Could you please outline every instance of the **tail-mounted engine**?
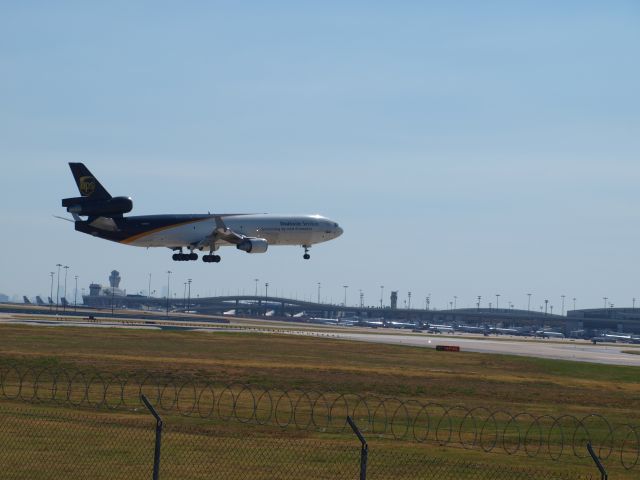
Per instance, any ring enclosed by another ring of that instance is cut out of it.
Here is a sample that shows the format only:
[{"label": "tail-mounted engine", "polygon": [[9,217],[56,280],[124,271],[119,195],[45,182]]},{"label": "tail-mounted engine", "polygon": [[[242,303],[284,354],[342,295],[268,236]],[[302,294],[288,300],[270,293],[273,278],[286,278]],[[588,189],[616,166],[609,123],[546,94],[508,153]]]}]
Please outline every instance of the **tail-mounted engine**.
[{"label": "tail-mounted engine", "polygon": [[62,200],[62,206],[67,208],[67,212],[82,216],[96,217],[100,216],[105,217],[116,217],[131,211],[133,207],[133,203],[131,197],[115,197],[107,199],[94,200],[84,197],[75,197]]}]

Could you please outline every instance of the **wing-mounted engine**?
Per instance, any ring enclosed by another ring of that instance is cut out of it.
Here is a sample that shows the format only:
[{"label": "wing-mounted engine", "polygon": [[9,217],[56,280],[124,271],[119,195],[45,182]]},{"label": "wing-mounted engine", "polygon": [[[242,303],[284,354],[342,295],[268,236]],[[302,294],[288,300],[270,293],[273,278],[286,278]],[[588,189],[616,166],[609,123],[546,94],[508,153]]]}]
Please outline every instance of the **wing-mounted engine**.
[{"label": "wing-mounted engine", "polygon": [[62,206],[67,208],[67,211],[72,214],[91,217],[118,217],[131,211],[133,207],[133,203],[131,197],[114,197],[106,199],[93,199],[85,197],[78,197],[63,199]]},{"label": "wing-mounted engine", "polygon": [[240,242],[236,244],[236,248],[245,252],[253,254],[258,253],[265,253],[268,248],[268,243],[266,239],[260,238],[245,238]]}]

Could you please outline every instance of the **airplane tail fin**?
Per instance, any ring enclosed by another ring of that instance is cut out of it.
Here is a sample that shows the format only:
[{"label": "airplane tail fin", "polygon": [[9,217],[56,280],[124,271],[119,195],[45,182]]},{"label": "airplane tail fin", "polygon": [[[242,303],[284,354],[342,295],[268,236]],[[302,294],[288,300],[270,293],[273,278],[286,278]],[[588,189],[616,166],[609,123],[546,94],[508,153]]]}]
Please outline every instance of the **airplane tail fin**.
[{"label": "airplane tail fin", "polygon": [[90,198],[93,200],[108,200],[113,197],[108,192],[92,174],[83,163],[69,163],[70,168],[75,180],[80,193],[82,197]]}]

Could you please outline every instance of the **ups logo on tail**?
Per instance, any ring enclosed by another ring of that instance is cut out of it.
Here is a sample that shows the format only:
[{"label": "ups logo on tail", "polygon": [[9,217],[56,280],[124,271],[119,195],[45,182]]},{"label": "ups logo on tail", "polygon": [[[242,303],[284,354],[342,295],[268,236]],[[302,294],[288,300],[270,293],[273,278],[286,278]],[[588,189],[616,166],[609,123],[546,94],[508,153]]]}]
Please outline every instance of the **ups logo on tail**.
[{"label": "ups logo on tail", "polygon": [[95,190],[96,186],[94,177],[88,176],[84,176],[79,178],[79,189],[82,196],[90,196]]}]

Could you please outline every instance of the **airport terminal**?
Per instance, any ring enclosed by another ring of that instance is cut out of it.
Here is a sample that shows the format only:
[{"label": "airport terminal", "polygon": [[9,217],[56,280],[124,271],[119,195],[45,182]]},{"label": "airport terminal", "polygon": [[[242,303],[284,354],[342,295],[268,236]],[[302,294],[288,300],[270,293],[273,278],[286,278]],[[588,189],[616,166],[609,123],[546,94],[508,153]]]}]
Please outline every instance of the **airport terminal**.
[{"label": "airport terminal", "polygon": [[[179,297],[175,292],[171,298],[126,293],[126,289],[120,287],[122,279],[118,271],[113,270],[108,277],[108,287],[98,283],[90,283],[87,295],[79,295],[82,306],[102,310],[110,311],[126,309],[145,310],[159,312],[183,312],[195,314],[264,318],[294,322],[333,325],[426,330],[438,333],[451,333],[455,332],[553,337],[585,338],[612,341],[640,342],[640,308],[606,308],[569,310],[566,315],[511,308],[452,308],[446,310],[398,307],[398,291],[391,291],[388,305],[380,306],[355,306],[340,304],[331,304],[267,295],[232,295],[191,298],[191,284],[185,284],[183,295]],[[63,296],[58,303],[66,307],[74,303]],[[37,297],[37,304],[45,305],[41,298]],[[48,304],[54,304],[55,300],[49,297]],[[31,301],[24,296],[25,303]]]}]

